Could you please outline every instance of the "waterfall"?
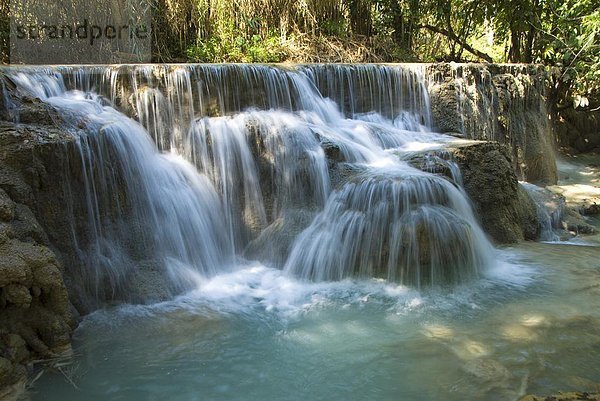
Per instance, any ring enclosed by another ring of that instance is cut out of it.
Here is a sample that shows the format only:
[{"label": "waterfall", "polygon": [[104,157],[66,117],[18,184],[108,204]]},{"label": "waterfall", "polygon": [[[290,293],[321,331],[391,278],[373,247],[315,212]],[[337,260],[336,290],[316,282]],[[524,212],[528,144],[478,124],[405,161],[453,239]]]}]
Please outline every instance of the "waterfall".
[{"label": "waterfall", "polygon": [[426,284],[443,284],[455,282],[465,282],[477,274],[477,269],[488,262],[489,249],[483,234],[474,222],[472,212],[462,193],[447,180],[401,165],[381,170],[368,170],[330,197],[325,209],[320,213],[308,229],[302,233],[295,245],[286,265],[286,270],[300,276],[317,280],[336,280],[355,275],[366,277],[377,276],[392,280],[419,286]]},{"label": "waterfall", "polygon": [[526,182],[519,183],[527,192],[536,205],[537,217],[538,215],[540,233],[539,237],[541,241],[560,241],[559,230],[562,228],[561,223],[566,213],[566,203],[564,198],[558,195],[552,193],[548,190]]},{"label": "waterfall", "polygon": [[159,153],[148,134],[141,125],[108,105],[97,95],[76,90],[67,91],[59,73],[36,73],[27,74],[19,73],[11,77],[20,89],[56,108],[64,119],[63,128],[76,136],[76,146],[82,172],[87,210],[87,228],[85,236],[74,244],[84,266],[78,272],[91,295],[102,298],[112,296],[120,291],[135,269],[136,259],[157,260],[165,267],[165,276],[170,276],[173,291],[181,290],[185,282],[179,269],[190,268],[205,274],[215,274],[233,255],[232,247],[223,232],[224,214],[217,194],[209,180],[181,157],[171,153]]},{"label": "waterfall", "polygon": [[444,148],[453,138],[433,132],[426,82],[419,67],[385,66],[317,65],[290,67],[251,65],[154,65],[150,66],[62,67],[49,68],[29,67],[6,69],[6,74],[24,92],[59,110],[64,128],[75,136],[84,181],[89,237],[76,243],[85,266],[86,283],[100,293],[106,286],[116,293],[140,260],[159,260],[174,291],[184,289],[190,271],[206,278],[238,264],[246,246],[289,210],[307,210],[314,217],[292,241],[286,263],[277,267],[298,278],[310,280],[338,280],[348,277],[379,277],[414,286],[462,283],[472,279],[492,261],[492,248],[479,227],[460,184],[460,173],[454,168],[452,178],[416,169],[404,160],[415,151]]}]

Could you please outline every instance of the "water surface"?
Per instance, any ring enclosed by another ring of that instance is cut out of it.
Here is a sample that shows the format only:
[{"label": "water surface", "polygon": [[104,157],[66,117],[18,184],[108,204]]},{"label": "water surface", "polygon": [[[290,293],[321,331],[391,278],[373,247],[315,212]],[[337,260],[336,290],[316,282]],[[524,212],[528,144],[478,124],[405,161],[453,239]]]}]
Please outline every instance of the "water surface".
[{"label": "water surface", "polygon": [[76,360],[68,372],[77,389],[59,373],[44,373],[32,391],[33,400],[319,400],[513,400],[526,393],[548,394],[562,390],[597,391],[600,380],[600,254],[597,237],[568,244],[525,243],[498,251],[503,262],[485,278],[470,286],[420,292],[378,280],[310,284],[283,276],[280,271],[256,265],[242,267],[236,272],[218,276],[209,281],[198,280],[198,290],[169,302],[147,306],[122,306],[99,311],[85,318],[75,335]]}]

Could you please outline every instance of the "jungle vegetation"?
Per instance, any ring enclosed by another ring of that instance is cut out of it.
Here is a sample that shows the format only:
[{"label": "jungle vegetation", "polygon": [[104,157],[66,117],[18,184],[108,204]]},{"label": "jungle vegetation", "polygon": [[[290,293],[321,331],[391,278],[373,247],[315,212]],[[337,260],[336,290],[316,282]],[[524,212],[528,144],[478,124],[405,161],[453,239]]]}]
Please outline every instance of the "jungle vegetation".
[{"label": "jungle vegetation", "polygon": [[[557,94],[557,102],[572,102],[576,107],[591,109],[599,107],[600,89],[600,9],[596,0],[292,0],[151,0],[153,11],[153,60],[157,62],[348,62],[432,62],[436,61],[542,63],[552,68],[552,84]],[[0,45],[2,49],[2,62],[8,62],[9,25],[8,0],[0,0]]]}]

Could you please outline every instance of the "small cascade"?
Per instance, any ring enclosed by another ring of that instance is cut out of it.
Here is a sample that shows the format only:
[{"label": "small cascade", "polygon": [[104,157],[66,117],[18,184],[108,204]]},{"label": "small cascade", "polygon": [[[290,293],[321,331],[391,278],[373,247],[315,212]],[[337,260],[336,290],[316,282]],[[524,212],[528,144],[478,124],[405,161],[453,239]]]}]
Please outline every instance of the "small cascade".
[{"label": "small cascade", "polygon": [[140,260],[157,260],[174,291],[183,288],[189,274],[207,277],[230,268],[251,241],[263,233],[280,232],[269,225],[291,216],[314,216],[290,242],[287,261],[277,267],[298,278],[310,280],[338,280],[350,277],[379,277],[418,287],[468,282],[493,261],[493,250],[477,223],[460,183],[460,173],[440,150],[438,162],[447,162],[452,174],[412,167],[409,159],[415,151],[444,148],[454,138],[433,132],[427,87],[422,68],[410,66],[352,66],[348,65],[281,67],[253,65],[156,65],[146,66],[23,68],[9,72],[12,80],[23,90],[56,108],[64,118],[64,128],[75,135],[86,201],[89,235],[76,244],[86,265],[86,285],[115,292],[127,282]]},{"label": "small cascade", "polygon": [[565,216],[566,210],[566,206],[565,199],[558,195],[552,193],[548,190],[526,182],[519,183],[524,188],[535,203],[539,222],[540,233],[539,238],[542,241],[559,241],[560,237],[559,233],[562,228],[562,222]]},{"label": "small cascade", "polygon": [[246,229],[257,233],[282,214],[286,207],[323,207],[329,194],[329,181],[327,163],[324,152],[317,137],[309,124],[291,113],[276,111],[248,111],[232,117],[206,117],[194,122],[189,138],[189,142],[185,147],[186,155],[198,166],[199,170],[211,178],[222,195],[223,205],[226,212],[231,240],[242,250],[252,235],[244,235],[242,230]]},{"label": "small cascade", "polygon": [[439,285],[450,283],[464,282],[477,275],[479,268],[489,263],[490,247],[475,221],[469,206],[462,193],[448,181],[437,176],[425,173],[399,163],[395,168],[367,170],[358,175],[340,190],[331,196],[324,210],[301,235],[295,245],[286,265],[286,270],[299,276],[320,281],[325,280],[339,280],[350,276],[371,277],[380,277],[420,287],[427,284]]},{"label": "small cascade", "polygon": [[362,114],[375,112],[388,120],[401,119],[412,119],[410,129],[419,131],[419,125],[432,126],[429,98],[422,72],[419,68],[396,68],[389,66],[378,66],[375,74],[373,66],[365,65],[339,65],[335,64],[302,66],[301,71],[313,82],[323,96],[333,100],[338,106],[346,117],[355,118]]},{"label": "small cascade", "polygon": [[91,93],[66,90],[60,74],[15,74],[11,79],[24,91],[55,107],[64,119],[63,128],[74,135],[78,160],[71,160],[72,164],[80,167],[84,185],[83,190],[87,206],[87,224],[84,233],[75,229],[76,221],[71,222],[75,235],[75,246],[84,266],[77,273],[91,296],[100,299],[110,299],[127,291],[127,282],[135,272],[139,260],[156,261],[162,266],[164,279],[170,282],[169,288],[175,293],[185,287],[185,272],[176,271],[182,267],[210,275],[217,273],[233,255],[233,250],[223,231],[224,215],[218,196],[209,180],[197,172],[193,166],[177,155],[159,152],[142,126],[104,103],[102,98]]}]

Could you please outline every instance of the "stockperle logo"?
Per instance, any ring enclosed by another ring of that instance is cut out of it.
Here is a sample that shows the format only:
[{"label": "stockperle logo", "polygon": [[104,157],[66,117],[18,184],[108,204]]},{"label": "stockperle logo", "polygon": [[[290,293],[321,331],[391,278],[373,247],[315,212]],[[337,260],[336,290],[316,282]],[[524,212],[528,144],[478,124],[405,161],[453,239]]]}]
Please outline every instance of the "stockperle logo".
[{"label": "stockperle logo", "polygon": [[126,63],[151,62],[151,0],[55,0],[48,2],[37,0],[10,0],[10,63],[41,64],[73,64]]}]

